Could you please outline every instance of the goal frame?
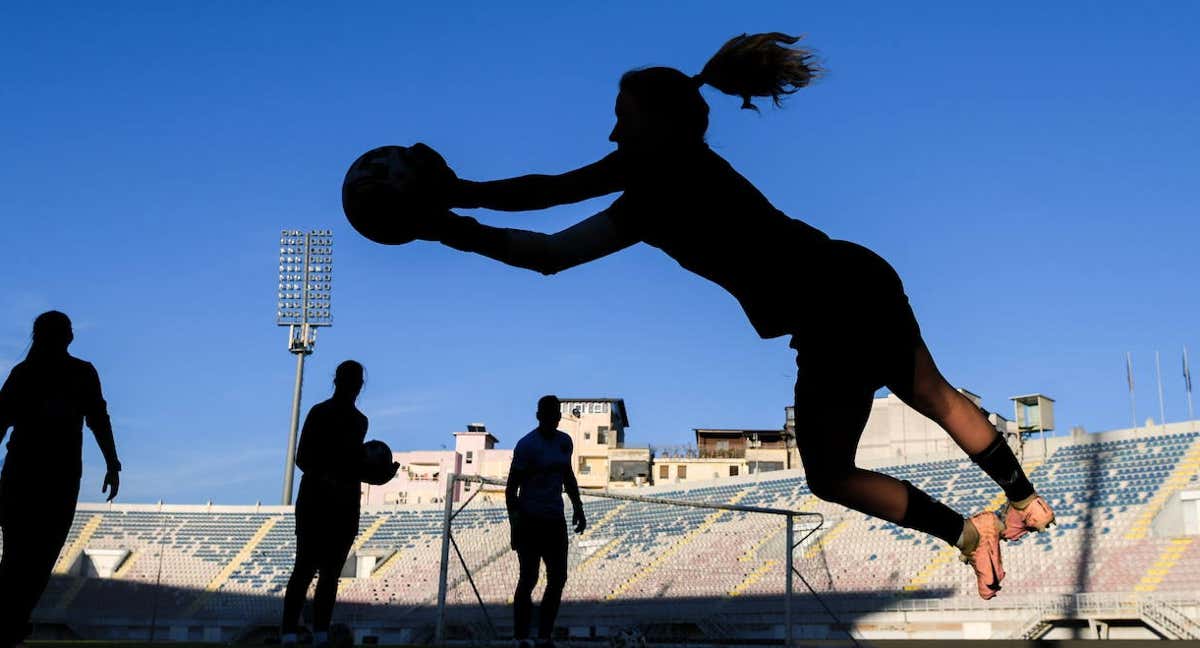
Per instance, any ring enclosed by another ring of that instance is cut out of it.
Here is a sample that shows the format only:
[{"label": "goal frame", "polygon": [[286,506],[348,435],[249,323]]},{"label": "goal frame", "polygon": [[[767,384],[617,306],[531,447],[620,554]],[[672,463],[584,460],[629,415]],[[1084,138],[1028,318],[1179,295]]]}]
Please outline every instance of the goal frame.
[{"label": "goal frame", "polygon": [[[674,506],[775,515],[784,517],[786,538],[784,612],[784,634],[787,647],[793,645],[792,600],[794,587],[793,576],[799,577],[810,592],[828,613],[833,613],[794,565],[794,550],[824,527],[825,516],[819,512],[675,499],[614,492],[606,489],[602,491],[587,491],[586,496],[617,500]],[[451,529],[454,518],[467,507],[482,490],[483,485],[506,487],[506,480],[474,475],[448,473],[446,480],[437,602],[435,641],[436,645],[444,645],[446,626],[446,604],[450,551],[453,544],[469,580],[470,571],[454,542]],[[459,483],[476,483],[482,487],[471,490],[471,494],[461,502],[453,501]],[[815,524],[808,528],[800,539],[796,539],[796,518],[815,518]]]}]

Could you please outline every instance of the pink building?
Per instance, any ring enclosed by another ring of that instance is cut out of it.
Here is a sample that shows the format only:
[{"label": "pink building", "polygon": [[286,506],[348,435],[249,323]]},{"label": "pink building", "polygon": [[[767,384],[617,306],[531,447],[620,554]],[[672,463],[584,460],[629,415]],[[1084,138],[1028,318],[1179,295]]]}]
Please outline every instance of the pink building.
[{"label": "pink building", "polygon": [[[363,483],[361,503],[365,506],[443,504],[446,492],[445,476],[450,472],[467,475],[480,475],[502,479],[506,478],[512,457],[512,449],[495,449],[498,439],[487,431],[483,424],[469,424],[465,432],[455,432],[455,450],[395,452],[392,457],[401,464],[395,479],[384,485],[374,487]],[[461,501],[474,485],[459,485],[453,497],[454,501]],[[493,499],[503,495],[485,487],[486,498]]]}]

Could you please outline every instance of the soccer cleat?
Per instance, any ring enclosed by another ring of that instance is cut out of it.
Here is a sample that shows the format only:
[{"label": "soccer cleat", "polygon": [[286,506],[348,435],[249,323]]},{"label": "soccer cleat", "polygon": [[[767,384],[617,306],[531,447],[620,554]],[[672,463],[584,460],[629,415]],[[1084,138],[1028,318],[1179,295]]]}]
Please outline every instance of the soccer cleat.
[{"label": "soccer cleat", "polygon": [[1055,515],[1044,499],[1040,496],[1036,496],[1024,509],[1018,509],[1008,502],[1004,516],[1005,524],[1003,536],[1006,541],[1013,541],[1019,539],[1031,531],[1042,532],[1055,523]]},{"label": "soccer cleat", "polygon": [[959,560],[971,565],[976,575],[979,596],[985,600],[992,599],[1001,588],[1000,584],[1005,576],[1002,564],[999,541],[1003,526],[998,516],[993,512],[985,511],[971,517],[970,521],[979,533],[979,543],[970,554],[963,553]]}]

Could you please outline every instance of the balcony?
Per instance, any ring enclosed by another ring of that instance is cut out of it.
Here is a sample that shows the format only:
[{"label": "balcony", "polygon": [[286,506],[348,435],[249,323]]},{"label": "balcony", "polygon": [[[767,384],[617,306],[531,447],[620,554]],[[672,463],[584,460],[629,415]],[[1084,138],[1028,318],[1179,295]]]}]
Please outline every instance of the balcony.
[{"label": "balcony", "polygon": [[699,458],[704,459],[742,459],[746,457],[746,452],[745,448],[732,448],[730,449],[704,449],[699,452]]}]

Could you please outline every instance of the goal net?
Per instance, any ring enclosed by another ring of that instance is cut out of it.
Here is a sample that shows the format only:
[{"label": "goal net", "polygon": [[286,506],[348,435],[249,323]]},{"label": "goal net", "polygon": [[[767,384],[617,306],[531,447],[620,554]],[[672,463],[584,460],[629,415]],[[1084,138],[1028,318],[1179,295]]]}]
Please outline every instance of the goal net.
[{"label": "goal net", "polygon": [[[635,489],[581,493],[588,524],[582,535],[569,531],[568,574],[556,626],[579,638],[651,637],[657,640],[716,640],[751,637],[786,639],[790,627],[793,593],[809,593],[800,579],[817,592],[829,590],[830,579],[823,550],[816,538],[822,521],[821,514],[772,508],[753,496],[754,488],[741,484],[693,488],[641,497]],[[443,530],[442,565],[439,580],[438,634],[445,640],[492,640],[512,637],[512,602],[519,571],[516,553],[510,549],[510,529],[504,501],[505,481],[476,476],[450,475],[460,500],[447,504]],[[544,564],[533,596],[535,619],[545,584]],[[572,511],[564,496],[565,515],[569,525]]]}]

